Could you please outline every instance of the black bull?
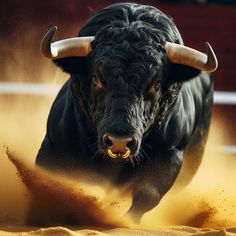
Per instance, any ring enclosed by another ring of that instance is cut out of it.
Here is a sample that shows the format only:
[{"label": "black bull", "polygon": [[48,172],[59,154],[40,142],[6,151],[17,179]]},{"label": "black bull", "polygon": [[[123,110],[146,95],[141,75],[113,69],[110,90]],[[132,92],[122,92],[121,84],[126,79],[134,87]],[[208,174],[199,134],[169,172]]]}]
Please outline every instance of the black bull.
[{"label": "black bull", "polygon": [[183,45],[182,39],[173,21],[160,11],[153,7],[134,4],[115,4],[95,14],[82,28],[78,36],[92,36],[86,45],[74,46],[72,42],[75,38],[70,41],[51,43],[55,28],[43,39],[41,47],[42,53],[70,74],[70,78],[62,88],[53,104],[48,119],[47,132],[37,157],[36,164],[48,168],[60,168],[68,171],[82,168],[94,171],[116,185],[123,184],[129,184],[133,195],[133,201],[128,213],[132,215],[138,222],[144,213],[156,206],[164,195],[170,189],[179,173],[184,159],[184,166],[189,166],[186,172],[190,180],[200,164],[209,128],[213,98],[213,84],[208,72],[214,71],[218,65],[216,59],[212,58],[204,62],[206,56],[198,52],[188,51],[184,54],[185,47],[181,49],[176,59],[168,45]]}]

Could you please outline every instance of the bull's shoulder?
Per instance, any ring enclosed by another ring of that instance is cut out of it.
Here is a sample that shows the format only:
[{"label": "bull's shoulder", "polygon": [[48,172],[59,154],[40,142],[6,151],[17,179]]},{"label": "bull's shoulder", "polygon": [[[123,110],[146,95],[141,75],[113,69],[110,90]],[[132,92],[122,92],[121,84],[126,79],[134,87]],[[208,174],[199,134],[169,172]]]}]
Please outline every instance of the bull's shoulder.
[{"label": "bull's shoulder", "polygon": [[[213,94],[212,85],[213,87],[212,81],[208,75],[203,73],[198,77],[188,82],[184,83],[181,91],[173,108],[168,115],[164,121],[161,127],[156,128],[155,132],[156,136],[156,140],[159,146],[160,147],[169,148],[169,149],[177,147],[181,149],[185,147],[193,134],[197,128],[203,114],[209,109],[212,104],[212,99]],[[207,100],[211,100],[210,102]]]},{"label": "bull's shoulder", "polygon": [[204,104],[204,101],[207,96],[209,96],[209,93],[212,93],[213,84],[213,80],[211,78],[210,74],[205,73],[201,73],[200,76],[199,76],[184,84],[183,88],[182,97],[183,95],[183,100],[185,100],[189,101],[191,97],[193,98],[194,102],[195,105],[199,105],[199,106]]},{"label": "bull's shoulder", "polygon": [[50,110],[48,121],[48,125],[49,127],[58,122],[63,118],[62,114],[64,113],[64,110],[68,107],[66,106],[69,100],[70,92],[70,80],[68,80],[63,86],[58,93],[54,101]]},{"label": "bull's shoulder", "polygon": [[[76,126],[75,125],[76,121],[74,112],[74,108],[71,89],[70,83],[72,81],[68,80],[61,89],[58,94],[51,108],[48,119],[47,126],[47,134],[51,141],[56,145],[65,142],[63,141],[69,139],[70,135],[73,135]],[[67,136],[67,139],[64,138]]]},{"label": "bull's shoulder", "polygon": [[199,76],[184,84],[183,89],[181,92],[181,97],[180,102],[182,117],[184,118],[185,124],[189,126],[190,132],[190,136],[196,130],[201,119],[207,111],[211,108],[213,101],[213,82],[210,76],[210,74],[205,73],[201,73],[200,76]]}]

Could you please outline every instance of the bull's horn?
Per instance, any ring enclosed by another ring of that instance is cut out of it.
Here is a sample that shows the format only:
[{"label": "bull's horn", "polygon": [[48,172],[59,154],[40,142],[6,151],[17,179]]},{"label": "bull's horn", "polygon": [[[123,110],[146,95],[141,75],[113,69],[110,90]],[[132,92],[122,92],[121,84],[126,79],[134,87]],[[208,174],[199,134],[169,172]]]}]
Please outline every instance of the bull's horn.
[{"label": "bull's horn", "polygon": [[85,37],[76,37],[58,41],[51,43],[53,37],[57,30],[57,26],[55,26],[52,28],[46,33],[41,42],[40,49],[42,55],[50,59],[56,59],[66,57],[83,57],[88,55],[88,54],[91,50],[91,43],[94,39],[95,38],[91,36]]},{"label": "bull's horn", "polygon": [[214,52],[212,48],[209,43],[206,43],[207,53],[208,54],[205,54],[191,48],[181,45],[167,42],[166,45],[168,59],[173,63],[185,65],[204,71],[208,72],[212,72],[216,70],[218,66],[218,62]]}]

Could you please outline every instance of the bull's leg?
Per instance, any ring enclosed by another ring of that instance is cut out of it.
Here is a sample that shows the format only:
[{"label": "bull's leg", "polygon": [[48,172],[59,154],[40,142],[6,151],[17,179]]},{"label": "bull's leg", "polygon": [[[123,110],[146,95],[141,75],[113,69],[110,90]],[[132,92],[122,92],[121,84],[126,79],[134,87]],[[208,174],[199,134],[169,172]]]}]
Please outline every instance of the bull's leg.
[{"label": "bull's leg", "polygon": [[148,183],[144,183],[144,181],[140,182],[140,186],[135,186],[133,192],[133,198],[132,205],[128,212],[128,216],[129,214],[135,222],[135,223],[139,223],[141,219],[141,218],[145,212],[149,211],[158,204],[160,200],[160,196],[158,187]]},{"label": "bull's leg", "polygon": [[134,180],[133,191],[133,199],[131,207],[128,212],[128,216],[129,214],[138,224],[145,212],[149,211],[153,208],[159,203],[161,199],[172,186],[180,170],[182,164],[183,156],[183,152],[176,149],[172,150],[158,153],[153,159],[147,160],[145,166],[141,165],[143,166],[136,173],[138,177]]},{"label": "bull's leg", "polygon": [[191,142],[186,149],[184,156],[184,159],[183,166],[179,175],[176,182],[175,188],[178,189],[182,187],[184,187],[189,184],[195,175],[202,161],[202,159],[204,152],[208,134],[208,129],[202,129],[197,132]]}]

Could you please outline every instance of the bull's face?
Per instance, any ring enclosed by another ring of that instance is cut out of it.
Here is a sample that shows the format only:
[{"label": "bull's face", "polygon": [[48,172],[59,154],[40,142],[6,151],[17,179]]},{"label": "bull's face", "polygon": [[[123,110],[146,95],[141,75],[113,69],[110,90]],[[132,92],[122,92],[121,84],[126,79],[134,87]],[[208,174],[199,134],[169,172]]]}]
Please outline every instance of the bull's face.
[{"label": "bull's face", "polygon": [[112,27],[112,33],[107,29],[97,35],[93,45],[91,59],[92,63],[91,82],[91,88],[89,104],[89,111],[94,120],[98,133],[98,138],[99,150],[113,158],[130,158],[138,157],[143,135],[154,122],[161,92],[160,88],[162,73],[163,55],[166,47],[158,45],[155,49],[153,46],[151,37],[141,33],[139,30]]},{"label": "bull's face", "polygon": [[90,111],[96,125],[98,133],[99,146],[100,150],[115,158],[118,157],[126,158],[130,156],[138,156],[141,140],[143,135],[154,121],[154,113],[157,109],[158,105],[159,91],[159,75],[142,75],[138,69],[136,73],[128,77],[129,71],[127,68],[127,75],[121,75],[117,77],[112,74],[108,77],[97,71],[92,77],[92,90],[90,100]]},{"label": "bull's face", "polygon": [[[86,93],[88,104],[87,112],[90,114],[97,129],[99,151],[104,153],[113,158],[128,158],[132,159],[140,155],[140,148],[143,136],[154,122],[158,114],[159,102],[162,93],[162,89],[166,83],[178,82],[176,78],[184,80],[178,76],[173,76],[169,82],[164,74],[168,69],[167,64],[182,64],[186,67],[209,72],[214,71],[217,67],[217,61],[213,51],[209,45],[207,55],[187,47],[172,43],[166,42],[166,38],[154,27],[150,27],[137,21],[129,25],[122,23],[112,25],[108,25],[99,30],[94,37],[76,38],[59,41],[51,44],[51,40],[56,30],[54,26],[45,36],[41,44],[41,51],[44,56],[54,59],[59,59],[57,62],[64,70],[72,74],[76,73],[80,74],[82,69],[76,61],[75,57],[86,57],[89,53],[89,60],[86,60],[86,68],[92,68],[84,73],[87,85],[82,88],[90,87],[90,91]],[[70,58],[64,61],[64,57]],[[182,78],[184,73],[180,73]]]},{"label": "bull's face", "polygon": [[98,133],[99,147],[101,151],[108,153],[111,157],[115,157],[119,156],[124,158],[138,155],[141,141],[143,135],[154,121],[156,111],[158,107],[158,100],[160,96],[160,71],[153,67],[149,64],[150,68],[145,67],[144,62],[139,61],[131,63],[127,66],[124,63],[123,67],[114,68],[109,61],[113,61],[111,57],[107,57],[107,59],[102,62],[105,64],[100,67],[95,67],[92,74],[91,94],[89,104],[90,113],[93,118],[97,128]]}]

